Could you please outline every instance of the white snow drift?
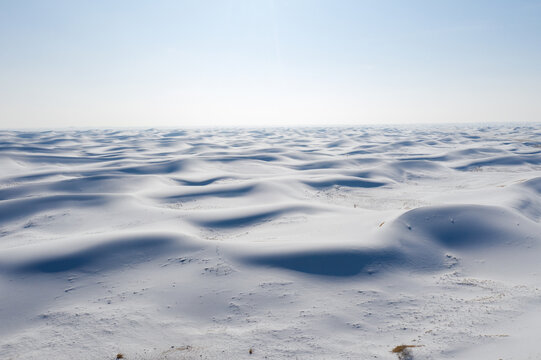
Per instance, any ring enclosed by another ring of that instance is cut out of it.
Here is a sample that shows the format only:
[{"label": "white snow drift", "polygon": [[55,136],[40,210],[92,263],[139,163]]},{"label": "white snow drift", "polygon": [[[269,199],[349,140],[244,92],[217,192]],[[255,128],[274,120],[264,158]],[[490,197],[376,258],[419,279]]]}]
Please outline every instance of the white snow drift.
[{"label": "white snow drift", "polygon": [[541,330],[541,261],[541,128],[534,126],[500,126],[469,127],[361,128],[165,130],[0,131],[0,359],[113,359],[120,352],[128,359],[236,359],[240,358],[305,359],[396,359],[395,345],[409,345],[410,359],[524,359],[541,357],[536,337]]}]

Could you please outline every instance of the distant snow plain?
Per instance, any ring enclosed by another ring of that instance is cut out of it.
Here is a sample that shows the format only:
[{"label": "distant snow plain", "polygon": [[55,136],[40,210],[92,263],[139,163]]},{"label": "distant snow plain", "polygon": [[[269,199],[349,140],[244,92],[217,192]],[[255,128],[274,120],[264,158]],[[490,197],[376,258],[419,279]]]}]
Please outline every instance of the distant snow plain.
[{"label": "distant snow plain", "polygon": [[[0,359],[114,359],[120,353],[127,359],[470,359],[541,359],[541,126],[534,125],[449,126],[251,129],[0,131]],[[397,345],[413,345],[401,354],[391,352]]]}]

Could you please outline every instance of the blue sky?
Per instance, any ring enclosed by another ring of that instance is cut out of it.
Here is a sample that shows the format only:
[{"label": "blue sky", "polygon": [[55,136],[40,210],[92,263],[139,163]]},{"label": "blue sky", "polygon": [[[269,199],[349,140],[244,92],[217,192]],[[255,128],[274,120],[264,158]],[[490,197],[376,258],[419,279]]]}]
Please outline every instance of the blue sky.
[{"label": "blue sky", "polygon": [[0,0],[0,127],[135,126],[294,125],[519,121],[541,121],[541,1],[388,1],[276,0],[136,1],[53,1]]}]

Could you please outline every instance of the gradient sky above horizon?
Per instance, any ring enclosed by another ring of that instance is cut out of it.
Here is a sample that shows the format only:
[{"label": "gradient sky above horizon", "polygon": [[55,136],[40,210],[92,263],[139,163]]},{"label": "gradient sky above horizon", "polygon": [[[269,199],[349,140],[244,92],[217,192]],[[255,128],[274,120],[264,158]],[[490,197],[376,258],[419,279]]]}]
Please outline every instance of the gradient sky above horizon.
[{"label": "gradient sky above horizon", "polygon": [[159,126],[172,127],[195,126],[251,126],[336,125],[347,124],[541,121],[541,1],[476,1],[454,0],[432,1],[293,0],[121,1],[0,1],[0,128],[36,127]]}]

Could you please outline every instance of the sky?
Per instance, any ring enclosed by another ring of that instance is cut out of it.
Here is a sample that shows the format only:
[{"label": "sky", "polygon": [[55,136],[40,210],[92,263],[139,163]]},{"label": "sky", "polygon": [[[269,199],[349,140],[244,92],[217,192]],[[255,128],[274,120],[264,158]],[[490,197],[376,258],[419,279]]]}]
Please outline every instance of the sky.
[{"label": "sky", "polygon": [[0,0],[0,128],[103,127],[281,126],[489,122],[541,122],[541,0],[432,0],[428,1],[354,0],[175,0],[131,1],[71,0]]}]

